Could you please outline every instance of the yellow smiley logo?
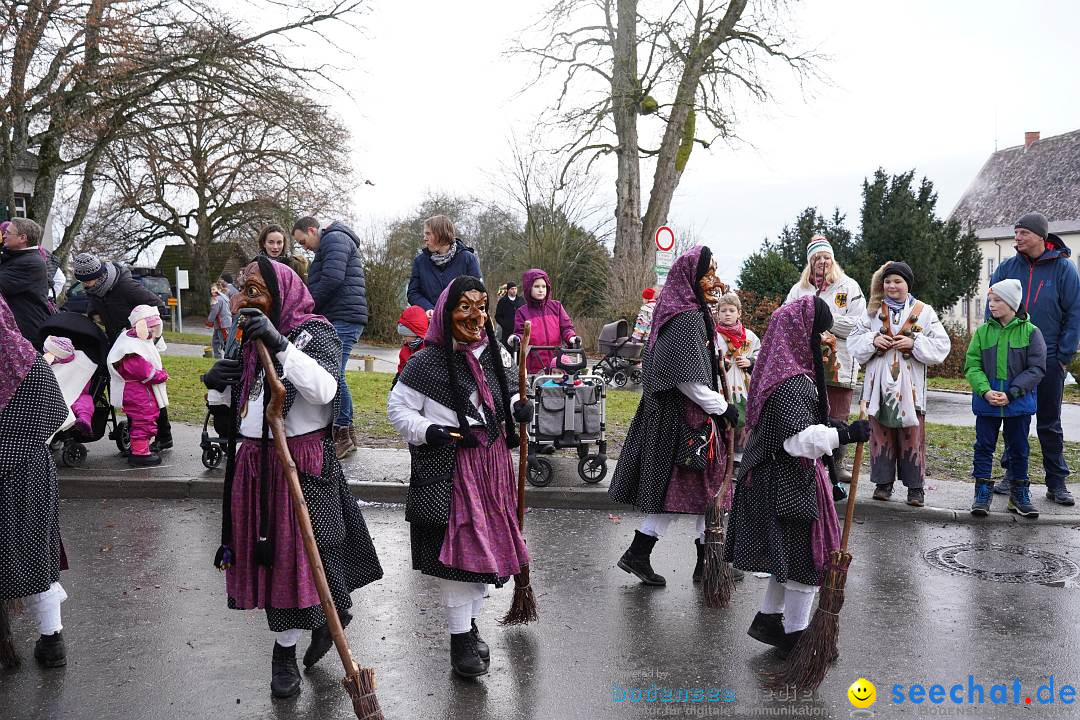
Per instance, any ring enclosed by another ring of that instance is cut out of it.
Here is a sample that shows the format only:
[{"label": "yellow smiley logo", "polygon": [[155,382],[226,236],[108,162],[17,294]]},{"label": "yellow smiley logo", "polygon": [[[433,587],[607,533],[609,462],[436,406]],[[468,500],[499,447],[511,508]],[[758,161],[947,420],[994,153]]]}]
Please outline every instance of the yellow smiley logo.
[{"label": "yellow smiley logo", "polygon": [[874,685],[864,678],[860,678],[849,687],[847,695],[849,700],[854,707],[864,709],[873,705],[876,700],[876,689]]}]

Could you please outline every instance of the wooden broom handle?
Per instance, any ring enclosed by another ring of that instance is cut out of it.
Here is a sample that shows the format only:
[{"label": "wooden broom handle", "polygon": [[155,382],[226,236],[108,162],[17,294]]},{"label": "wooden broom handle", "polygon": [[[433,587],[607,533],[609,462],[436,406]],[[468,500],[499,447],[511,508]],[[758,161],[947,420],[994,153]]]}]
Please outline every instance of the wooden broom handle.
[{"label": "wooden broom handle", "polygon": [[255,340],[254,344],[264,370],[266,382],[271,393],[271,399],[266,410],[266,419],[273,431],[273,442],[288,485],[296,519],[299,526],[305,550],[333,641],[348,676],[359,675],[359,669],[353,659],[330,590],[313,531],[307,505],[301,487],[297,470],[287,443],[283,412],[286,390],[276,371],[269,351],[261,340]]},{"label": "wooden broom handle", "polygon": [[[865,442],[859,442],[856,446],[846,507],[844,524],[841,541],[840,552],[847,553],[848,542],[853,520],[857,488]],[[859,420],[867,420],[867,410],[866,401],[861,401]]]},{"label": "wooden broom handle", "polygon": [[[518,502],[517,513],[519,525],[519,530],[523,530],[525,510],[525,481],[527,473],[528,447],[528,423],[519,423],[519,462],[518,485]],[[531,321],[525,321],[518,354],[518,385],[520,401],[527,401],[527,381],[526,362],[531,335]]]}]

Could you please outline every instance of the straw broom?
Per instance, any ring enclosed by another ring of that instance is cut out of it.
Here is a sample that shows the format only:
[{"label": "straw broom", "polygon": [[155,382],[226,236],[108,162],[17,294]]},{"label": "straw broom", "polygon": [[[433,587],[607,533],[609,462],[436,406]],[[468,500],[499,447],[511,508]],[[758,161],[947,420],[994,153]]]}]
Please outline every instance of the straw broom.
[{"label": "straw broom", "polygon": [[288,447],[283,416],[285,388],[276,372],[271,356],[262,341],[256,340],[255,345],[271,394],[271,399],[266,412],[267,421],[273,430],[273,442],[287,481],[296,519],[302,535],[305,550],[332,638],[346,672],[343,684],[352,702],[354,712],[359,720],[384,720],[375,691],[376,683],[373,668],[361,668],[354,662],[332,597],[314,535],[308,510],[301,487],[296,467]]},{"label": "straw broom", "polygon": [[[853,519],[857,487],[865,442],[859,442],[856,447],[840,548],[831,553],[814,617],[795,645],[778,677],[779,684],[807,689],[817,689],[823,681],[831,664],[838,654],[839,614],[843,606],[846,580],[852,556],[848,551],[848,542]],[[866,402],[861,404],[860,419],[866,420]]]},{"label": "straw broom", "polygon": [[[521,566],[519,573],[514,576],[515,588],[511,607],[503,618],[499,621],[501,625],[512,625],[525,624],[538,620],[538,615],[535,596],[531,587],[529,566]],[[519,531],[523,532],[525,509],[525,481],[527,474],[528,444],[528,423],[519,423],[519,451],[518,498],[517,517],[519,525]],[[531,335],[531,321],[525,321],[518,356],[518,376],[519,398],[523,400],[527,399],[526,361]]]},{"label": "straw broom", "polygon": [[[726,457],[723,481],[720,489],[707,510],[703,565],[703,593],[706,606],[713,608],[725,608],[729,606],[735,587],[731,563],[724,561],[725,538],[730,509],[724,506],[731,488],[733,472],[734,440],[735,428],[728,428],[725,433]],[[720,379],[725,398],[730,404],[731,398],[725,374],[722,370]]]}]

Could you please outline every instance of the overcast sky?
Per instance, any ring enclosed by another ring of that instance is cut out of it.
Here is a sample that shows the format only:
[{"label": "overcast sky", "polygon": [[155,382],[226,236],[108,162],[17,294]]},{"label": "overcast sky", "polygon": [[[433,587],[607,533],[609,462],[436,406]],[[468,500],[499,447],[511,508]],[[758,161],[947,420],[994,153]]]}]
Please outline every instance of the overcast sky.
[{"label": "overcast sky", "polygon": [[[879,166],[893,173],[913,168],[931,178],[939,191],[939,212],[946,216],[993,150],[1021,144],[1026,130],[1040,130],[1045,137],[1080,128],[1080,95],[1076,73],[1075,31],[1080,25],[1080,4],[1068,0],[1033,2],[820,0],[798,4],[793,20],[802,44],[828,56],[821,64],[829,82],[811,84],[807,97],[782,76],[777,78],[778,97],[770,106],[742,106],[737,131],[746,143],[694,150],[671,211],[670,224],[691,228],[713,248],[731,280],[741,260],[811,204],[827,212],[838,205],[857,232],[861,182]],[[502,54],[551,0],[520,2],[484,0],[375,0],[359,34],[333,30],[333,36],[357,55],[340,79],[353,96],[325,95],[353,132],[357,174],[376,186],[358,185],[354,211],[363,221],[387,219],[411,211],[428,191],[494,196],[493,176],[508,157],[510,136],[527,137],[551,98],[549,87],[519,94],[534,68],[526,61]],[[613,161],[595,170],[613,178]]]}]

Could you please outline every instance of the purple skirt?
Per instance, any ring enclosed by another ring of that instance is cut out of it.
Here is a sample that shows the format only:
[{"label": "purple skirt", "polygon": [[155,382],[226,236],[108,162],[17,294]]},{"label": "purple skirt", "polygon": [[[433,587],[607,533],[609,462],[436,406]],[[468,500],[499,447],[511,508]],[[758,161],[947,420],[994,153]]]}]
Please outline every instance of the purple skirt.
[{"label": "purple skirt", "polygon": [[[721,488],[726,464],[726,443],[723,430],[716,434],[712,461],[708,464],[704,473],[698,473],[673,465],[665,497],[664,512],[704,515],[707,508]],[[695,428],[702,425],[708,417],[695,403],[683,398],[682,421]],[[724,506],[730,508],[732,491],[729,489],[728,497],[724,501]]]},{"label": "purple skirt", "polygon": [[501,434],[490,447],[485,447],[486,432],[474,429],[473,434],[480,443],[474,448],[459,447],[456,456],[456,467],[451,497],[449,522],[438,558],[440,562],[448,567],[475,573],[493,573],[501,577],[513,576],[529,563],[530,557],[517,521],[517,488],[512,457]]},{"label": "purple skirt", "polygon": [[[271,446],[266,458],[269,477],[269,535],[273,543],[273,566],[268,567],[257,564],[254,555],[254,548],[260,525],[259,484],[260,441],[245,441],[237,451],[235,473],[232,491],[232,509],[234,565],[226,571],[226,590],[236,609],[273,608],[306,608],[320,603],[301,535],[295,519],[292,500],[277,454]],[[298,472],[319,477],[322,473],[325,430],[287,439],[288,445]]]}]

